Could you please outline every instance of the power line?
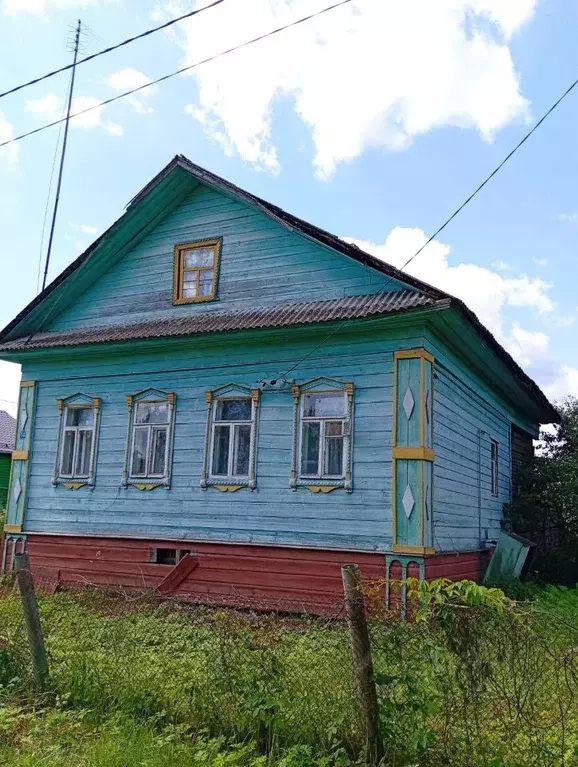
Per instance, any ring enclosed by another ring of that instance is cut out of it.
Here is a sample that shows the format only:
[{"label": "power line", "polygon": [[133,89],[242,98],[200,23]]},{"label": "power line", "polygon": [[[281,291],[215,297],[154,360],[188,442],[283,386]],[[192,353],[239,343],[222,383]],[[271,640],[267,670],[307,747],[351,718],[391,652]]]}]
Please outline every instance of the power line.
[{"label": "power line", "polygon": [[[571,92],[578,84],[578,77],[552,105],[495,168],[476,188],[466,199],[444,222],[427,240],[399,269],[400,273],[422,252],[477,195],[486,185],[504,166],[549,116]],[[348,320],[344,320],[337,326],[318,344],[279,377],[286,377],[321,348],[338,332],[347,324]],[[391,275],[376,293],[381,293],[392,280],[400,278]]]},{"label": "power line", "polygon": [[[103,55],[111,52],[154,33],[167,28],[177,23],[221,4],[225,0],[216,0],[208,5],[182,15],[167,22],[123,41],[117,44],[80,59],[75,66],[78,66]],[[69,64],[5,91],[0,93],[0,99],[6,96],[43,81],[72,68],[73,64]]]},{"label": "power line", "polygon": [[[301,18],[247,41],[220,52],[193,64],[187,66],[142,85],[105,100],[97,104],[71,114],[70,119],[103,107],[118,100],[134,94],[154,85],[160,83],[224,56],[303,23],[353,1],[354,0],[342,0],[317,12]],[[61,123],[68,118],[63,118],[50,123],[0,143],[0,148],[45,130]]]}]

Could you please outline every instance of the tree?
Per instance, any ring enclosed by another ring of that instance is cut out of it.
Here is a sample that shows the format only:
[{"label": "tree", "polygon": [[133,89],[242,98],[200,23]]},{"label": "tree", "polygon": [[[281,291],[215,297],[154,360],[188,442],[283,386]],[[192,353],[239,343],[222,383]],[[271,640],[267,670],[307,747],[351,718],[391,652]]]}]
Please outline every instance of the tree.
[{"label": "tree", "polygon": [[509,529],[526,537],[536,543],[536,549],[531,568],[541,580],[566,585],[575,585],[578,581],[578,399],[570,398],[557,407],[560,417],[560,423],[541,432],[542,446],[539,454],[530,462],[521,468],[518,480],[518,496],[505,507],[506,524]]}]

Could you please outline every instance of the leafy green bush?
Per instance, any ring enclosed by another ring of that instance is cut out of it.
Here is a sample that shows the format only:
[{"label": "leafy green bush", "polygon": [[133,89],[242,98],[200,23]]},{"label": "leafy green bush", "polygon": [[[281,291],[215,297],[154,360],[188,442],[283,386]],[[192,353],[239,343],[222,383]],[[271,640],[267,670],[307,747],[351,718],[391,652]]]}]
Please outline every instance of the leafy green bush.
[{"label": "leafy green bush", "polygon": [[518,479],[518,494],[512,503],[505,506],[506,525],[510,529],[530,539],[537,545],[531,565],[534,576],[542,582],[574,586],[578,583],[578,399],[572,398],[558,406],[561,422],[551,431],[544,431],[541,436],[543,445],[542,453],[521,469]]}]

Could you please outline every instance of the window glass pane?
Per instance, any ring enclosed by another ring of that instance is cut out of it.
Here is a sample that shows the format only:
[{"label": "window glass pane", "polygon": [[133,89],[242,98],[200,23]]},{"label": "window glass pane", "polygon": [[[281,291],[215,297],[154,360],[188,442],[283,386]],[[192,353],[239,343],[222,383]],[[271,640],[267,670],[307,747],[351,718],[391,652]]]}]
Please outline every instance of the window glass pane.
[{"label": "window glass pane", "polygon": [[249,476],[250,443],[251,437],[251,425],[238,425],[234,427],[235,429],[235,440],[233,464],[233,476]]},{"label": "window glass pane", "polygon": [[346,401],[344,393],[336,392],[337,393],[327,392],[329,393],[305,394],[303,397],[303,413],[304,417],[344,417],[346,414]]},{"label": "window glass pane", "polygon": [[72,475],[73,465],[73,457],[76,434],[74,431],[70,431],[66,430],[64,434],[62,457],[61,464],[61,475],[66,476]]},{"label": "window glass pane", "polygon": [[214,258],[214,249],[213,245],[208,247],[203,247],[184,250],[184,264],[185,268],[201,266],[212,266]]},{"label": "window glass pane", "polygon": [[165,472],[165,462],[167,443],[167,427],[157,427],[153,429],[152,438],[152,457],[150,474],[163,476]]},{"label": "window glass pane", "polygon": [[325,435],[329,437],[330,436],[343,436],[343,421],[330,421],[326,422],[325,429]]},{"label": "window glass pane", "polygon": [[92,430],[79,430],[77,438],[78,442],[75,469],[75,476],[88,476],[90,472],[90,456],[92,444],[92,438],[93,434]]},{"label": "window glass pane", "polygon": [[211,295],[213,288],[213,270],[204,270],[200,272],[200,295],[203,296]]},{"label": "window glass pane", "polygon": [[325,444],[324,468],[323,473],[326,476],[342,476],[343,470],[343,438],[339,437],[326,437]]},{"label": "window glass pane", "polygon": [[183,279],[183,297],[197,297],[197,291],[198,271],[196,270],[191,272],[184,272]]},{"label": "window glass pane", "polygon": [[156,423],[168,423],[169,406],[167,402],[157,402],[155,403],[137,403],[136,412],[135,423],[139,424]]},{"label": "window glass pane", "polygon": [[94,411],[92,407],[88,408],[68,407],[66,415],[66,426],[92,426],[94,421]]},{"label": "window glass pane", "polygon": [[243,399],[227,399],[217,400],[215,418],[216,421],[251,421],[251,400],[247,398]]},{"label": "window glass pane", "polygon": [[230,426],[218,425],[214,427],[212,473],[214,476],[228,476],[228,460],[230,433]]},{"label": "window glass pane", "polygon": [[302,432],[302,448],[301,475],[317,475],[319,466],[320,430],[320,423],[315,422],[303,423]]},{"label": "window glass pane", "polygon": [[146,428],[140,428],[136,427],[134,433],[133,452],[131,466],[131,476],[141,476],[146,474],[146,457],[148,448],[149,430]]}]

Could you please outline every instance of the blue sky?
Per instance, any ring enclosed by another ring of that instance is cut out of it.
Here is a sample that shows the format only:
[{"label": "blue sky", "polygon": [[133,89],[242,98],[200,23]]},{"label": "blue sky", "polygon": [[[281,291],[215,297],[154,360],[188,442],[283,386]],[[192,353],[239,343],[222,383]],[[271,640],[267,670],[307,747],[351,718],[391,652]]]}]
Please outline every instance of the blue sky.
[{"label": "blue sky", "polygon": [[[573,0],[407,0],[403,3],[357,0],[352,4],[148,90],[72,122],[50,277],[54,277],[120,215],[130,198],[177,152],[267,199],[400,265],[479,183],[578,74],[578,51],[575,46],[578,6]],[[578,392],[578,295],[576,291],[578,227],[577,89],[479,196],[412,264],[410,272],[463,298],[554,400]],[[229,0],[189,21],[78,68],[76,92],[80,109],[330,4],[329,0]],[[194,7],[195,3],[129,0],[0,0],[1,90],[69,62],[66,41],[69,27],[79,16],[90,29],[85,48],[88,54]],[[35,294],[45,205],[58,132],[54,128],[0,151],[0,326],[4,326]],[[60,117],[69,75],[64,74],[0,100],[0,135],[4,139]],[[17,396],[18,371],[0,362],[0,399],[14,401]]]}]

